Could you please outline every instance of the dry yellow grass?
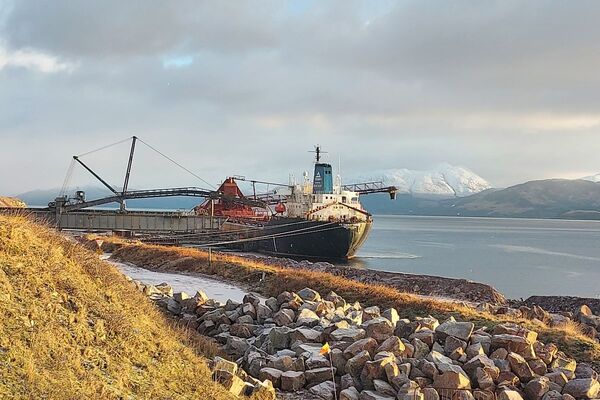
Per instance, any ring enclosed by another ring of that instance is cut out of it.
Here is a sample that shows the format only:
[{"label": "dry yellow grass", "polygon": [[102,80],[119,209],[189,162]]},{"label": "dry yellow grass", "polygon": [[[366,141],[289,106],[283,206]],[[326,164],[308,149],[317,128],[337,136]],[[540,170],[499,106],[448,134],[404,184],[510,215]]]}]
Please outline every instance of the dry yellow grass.
[{"label": "dry yellow grass", "polygon": [[0,216],[0,398],[27,399],[224,399],[232,398],[223,388],[213,383],[204,359],[194,349],[205,349],[192,334],[184,333],[169,321],[117,271],[109,264],[99,261],[95,255],[46,228],[34,224],[25,218]]},{"label": "dry yellow grass", "polygon": [[275,296],[284,290],[296,291],[308,286],[322,293],[334,291],[349,301],[359,301],[363,304],[397,308],[400,316],[411,318],[430,314],[437,318],[442,319],[453,316],[463,320],[473,321],[476,325],[492,327],[503,322],[516,322],[537,331],[541,341],[556,343],[563,351],[579,360],[591,363],[600,368],[600,345],[582,334],[577,324],[573,323],[561,328],[553,328],[524,319],[513,320],[505,316],[499,316],[477,311],[472,308],[456,303],[421,297],[399,291],[388,286],[361,283],[323,272],[284,268],[265,264],[260,261],[238,256],[233,254],[213,253],[211,266],[208,262],[208,253],[202,250],[185,248],[150,245],[139,242],[128,242],[118,238],[105,238],[104,250],[114,252],[116,257],[150,269],[190,271],[213,275],[247,285],[267,296]]},{"label": "dry yellow grass", "polygon": [[11,197],[0,197],[0,207],[17,208],[25,208],[26,206],[25,202],[17,198]]}]

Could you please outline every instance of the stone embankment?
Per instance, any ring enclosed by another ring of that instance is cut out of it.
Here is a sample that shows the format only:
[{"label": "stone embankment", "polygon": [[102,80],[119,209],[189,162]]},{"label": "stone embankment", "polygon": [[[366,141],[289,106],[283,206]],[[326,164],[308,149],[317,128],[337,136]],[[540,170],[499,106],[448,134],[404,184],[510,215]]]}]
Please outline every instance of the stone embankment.
[{"label": "stone embankment", "polygon": [[[493,329],[475,329],[474,323],[457,321],[453,317],[442,322],[428,316],[408,320],[399,318],[396,309],[381,310],[375,306],[363,308],[358,302],[350,304],[332,291],[324,297],[307,287],[297,293],[285,292],[262,301],[253,294],[246,295],[241,303],[230,301],[223,305],[211,300],[201,291],[192,297],[184,293],[173,293],[167,285],[156,287],[135,282],[136,286],[158,305],[193,329],[216,340],[235,363],[217,357],[213,362],[214,377],[237,396],[260,391],[266,396],[275,396],[272,386],[284,392],[307,390],[311,395],[326,399],[355,400],[476,400],[565,400],[598,398],[600,391],[597,372],[590,366],[567,357],[555,344],[538,342],[536,332],[515,324],[505,323],[496,325]],[[328,343],[331,349],[327,355],[320,352],[324,343]]]}]

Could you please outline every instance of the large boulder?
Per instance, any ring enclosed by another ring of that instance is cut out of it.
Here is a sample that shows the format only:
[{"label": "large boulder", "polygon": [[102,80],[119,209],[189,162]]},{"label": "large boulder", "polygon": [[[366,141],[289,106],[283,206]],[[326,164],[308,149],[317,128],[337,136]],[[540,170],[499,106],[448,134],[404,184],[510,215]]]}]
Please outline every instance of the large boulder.
[{"label": "large boulder", "polygon": [[523,398],[519,392],[515,390],[509,389],[501,389],[497,394],[497,400],[523,400]]},{"label": "large boulder", "polygon": [[574,379],[570,381],[564,386],[562,394],[568,394],[578,399],[593,399],[597,398],[600,391],[600,383],[596,379],[590,378],[583,378],[579,379]]},{"label": "large boulder", "polygon": [[537,332],[528,329],[523,327],[523,326],[511,323],[505,323],[494,326],[493,335],[511,335],[523,337],[528,343],[532,344],[536,342],[538,336]]},{"label": "large boulder", "polygon": [[[332,379],[332,369],[329,367],[324,367],[308,370],[306,370],[304,374],[307,382],[309,385],[313,385],[321,383]],[[333,368],[333,372],[335,375],[335,368]]]},{"label": "large boulder", "polygon": [[477,368],[487,369],[489,373],[493,375],[493,378],[497,378],[500,371],[496,366],[493,361],[484,354],[481,354],[473,358],[463,365],[463,368],[467,373],[470,377],[474,377],[476,372]]},{"label": "large boulder", "polygon": [[290,347],[290,335],[291,329],[284,326],[280,327],[271,328],[268,335],[268,344],[270,354],[277,352],[275,351],[280,350],[286,349]]},{"label": "large boulder", "polygon": [[313,386],[309,390],[310,393],[315,395],[322,399],[327,400],[333,400],[335,396],[335,384],[331,381],[325,381]]},{"label": "large boulder", "polygon": [[298,341],[302,343],[322,343],[322,333],[316,330],[307,328],[297,328],[290,332],[290,337],[291,343]]},{"label": "large boulder", "polygon": [[441,353],[437,351],[433,350],[427,355],[426,359],[431,362],[432,362],[437,365],[444,364],[453,364],[452,360]]},{"label": "large boulder", "polygon": [[316,291],[312,289],[308,288],[303,289],[296,293],[301,299],[305,301],[309,301],[313,302],[322,300],[320,294]]},{"label": "large boulder", "polygon": [[330,336],[333,341],[348,341],[353,342],[365,338],[366,334],[365,330],[358,328],[339,328],[330,333]]},{"label": "large boulder", "polygon": [[470,389],[471,385],[470,381],[466,374],[451,370],[448,370],[438,375],[434,378],[433,387],[440,390],[449,389]]},{"label": "large boulder", "polygon": [[380,316],[384,317],[390,321],[395,328],[397,323],[400,320],[399,315],[396,309],[392,308],[388,309],[386,309]]},{"label": "large boulder", "polygon": [[277,326],[288,326],[292,324],[293,324],[295,318],[295,314],[293,310],[289,309],[281,309],[280,311],[276,312],[273,316],[273,320]]},{"label": "large boulder", "polygon": [[368,361],[366,362],[360,375],[360,380],[363,385],[365,389],[370,389],[374,388],[373,381],[377,379],[383,380],[387,378],[385,366],[389,364],[396,364],[396,358],[391,353],[386,356],[378,357],[372,361]]},{"label": "large boulder", "polygon": [[339,398],[339,400],[359,400],[360,393],[359,392],[354,386],[351,386],[340,391]]},{"label": "large boulder", "polygon": [[304,372],[300,371],[287,371],[280,374],[281,389],[285,391],[297,391],[303,387],[306,382]]},{"label": "large boulder", "polygon": [[238,367],[237,363],[229,361],[221,357],[217,356],[215,356],[212,361],[210,365],[211,369],[216,370],[224,370],[229,372],[233,374],[237,374],[238,368]]},{"label": "large boulder", "polygon": [[386,396],[395,397],[396,393],[396,390],[387,382],[383,380],[378,379],[374,379],[376,380],[373,380],[373,385],[375,390],[378,394]]},{"label": "large boulder", "polygon": [[530,381],[525,385],[524,390],[528,400],[541,400],[544,396],[550,389],[550,380],[546,377],[538,377]]},{"label": "large boulder", "polygon": [[227,390],[235,396],[240,396],[244,391],[246,387],[246,383],[241,378],[234,374],[228,371],[224,370],[215,370],[212,376],[213,380],[221,384]]},{"label": "large boulder", "polygon": [[435,329],[435,333],[441,340],[445,340],[446,336],[451,336],[460,339],[464,341],[468,341],[472,333],[475,325],[471,322],[458,322],[452,318],[445,321]]},{"label": "large boulder", "polygon": [[268,400],[276,400],[276,394],[275,390],[271,381],[267,380],[261,382],[259,381],[254,384],[254,387],[250,396],[254,398]]},{"label": "large boulder", "polygon": [[418,338],[416,338],[416,337],[412,339],[411,343],[414,349],[413,356],[414,358],[419,359],[424,358],[429,354],[430,350],[430,346]]},{"label": "large boulder", "polygon": [[367,337],[371,337],[379,342],[383,342],[393,334],[394,328],[391,322],[387,318],[383,317],[375,317],[363,323],[362,327],[365,329]]},{"label": "large boulder", "polygon": [[368,351],[368,353],[374,355],[378,347],[379,347],[377,342],[375,339],[368,337],[370,338],[361,339],[356,341],[347,347],[344,351],[345,356],[348,358],[352,357],[363,351]]},{"label": "large boulder", "polygon": [[264,380],[266,379],[270,380],[275,388],[279,388],[280,386],[280,378],[283,372],[277,369],[273,368],[266,367],[261,369],[258,376],[260,380]]},{"label": "large boulder", "polygon": [[313,311],[307,308],[300,311],[297,317],[296,324],[298,326],[314,327],[319,323],[320,319],[318,315]]},{"label": "large boulder", "polygon": [[500,334],[492,336],[492,349],[503,348],[509,351],[520,355],[527,360],[535,359],[536,357],[535,352],[532,344],[525,337],[521,336],[506,334]]},{"label": "large boulder", "polygon": [[365,390],[360,393],[359,400],[394,400],[395,396],[389,396],[381,394],[371,390]]},{"label": "large boulder", "polygon": [[406,349],[405,344],[401,341],[399,337],[395,336],[391,336],[383,342],[376,351],[379,352],[384,351],[393,353],[394,355],[399,356],[403,355]]},{"label": "large boulder", "polygon": [[511,370],[522,382],[527,382],[531,380],[534,376],[534,374],[527,362],[522,356],[516,353],[509,353],[508,358]]},{"label": "large boulder", "polygon": [[411,341],[415,338],[420,340],[430,347],[432,347],[434,343],[435,339],[435,332],[429,329],[425,328],[414,332],[408,337]]}]

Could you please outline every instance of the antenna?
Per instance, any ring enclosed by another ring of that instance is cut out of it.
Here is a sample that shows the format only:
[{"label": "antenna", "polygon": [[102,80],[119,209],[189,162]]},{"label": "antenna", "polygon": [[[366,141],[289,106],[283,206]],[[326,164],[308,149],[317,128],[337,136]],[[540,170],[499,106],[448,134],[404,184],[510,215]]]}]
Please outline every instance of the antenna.
[{"label": "antenna", "polygon": [[316,155],[316,163],[319,163],[321,158],[321,154],[325,154],[329,152],[326,152],[322,151],[320,145],[316,144],[318,145],[315,145],[315,150],[308,152],[315,153]]}]

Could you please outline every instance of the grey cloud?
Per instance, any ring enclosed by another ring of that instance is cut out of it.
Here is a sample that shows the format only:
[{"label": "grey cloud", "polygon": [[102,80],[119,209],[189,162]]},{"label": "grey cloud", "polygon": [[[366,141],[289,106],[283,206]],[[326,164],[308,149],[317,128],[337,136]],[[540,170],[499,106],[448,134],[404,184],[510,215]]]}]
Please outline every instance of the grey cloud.
[{"label": "grey cloud", "polygon": [[220,51],[233,51],[272,46],[275,40],[268,15],[270,11],[270,2],[218,2],[185,0],[174,2],[150,0],[121,1],[117,0],[73,2],[68,0],[41,2],[32,0],[14,2],[12,13],[5,26],[4,33],[11,45],[19,47],[32,45],[61,54],[72,56],[129,56],[170,52],[193,52],[205,49]]},{"label": "grey cloud", "polygon": [[[365,171],[404,167],[423,170],[442,161],[466,166],[499,186],[524,180],[600,170],[595,160],[600,123],[597,37],[600,33],[598,2],[500,1],[475,2],[415,1],[392,2],[386,13],[362,1],[316,2],[301,11],[290,10],[291,2],[67,2],[38,2],[23,0],[1,8],[0,41],[12,49],[36,49],[79,65],[69,73],[46,74],[11,67],[0,70],[0,138],[2,145],[1,170],[14,166],[28,176],[26,181],[0,176],[0,191],[14,191],[60,185],[69,156],[135,134],[144,137],[215,183],[230,173],[280,180],[311,166],[307,151],[316,142],[330,149],[332,163],[340,153],[346,174],[359,175]],[[138,185],[186,183],[184,177],[164,166],[158,168],[150,155],[140,154]],[[123,164],[118,153],[97,159],[107,174],[118,181]],[[164,59],[191,55],[193,64],[179,68],[164,68]]]}]

